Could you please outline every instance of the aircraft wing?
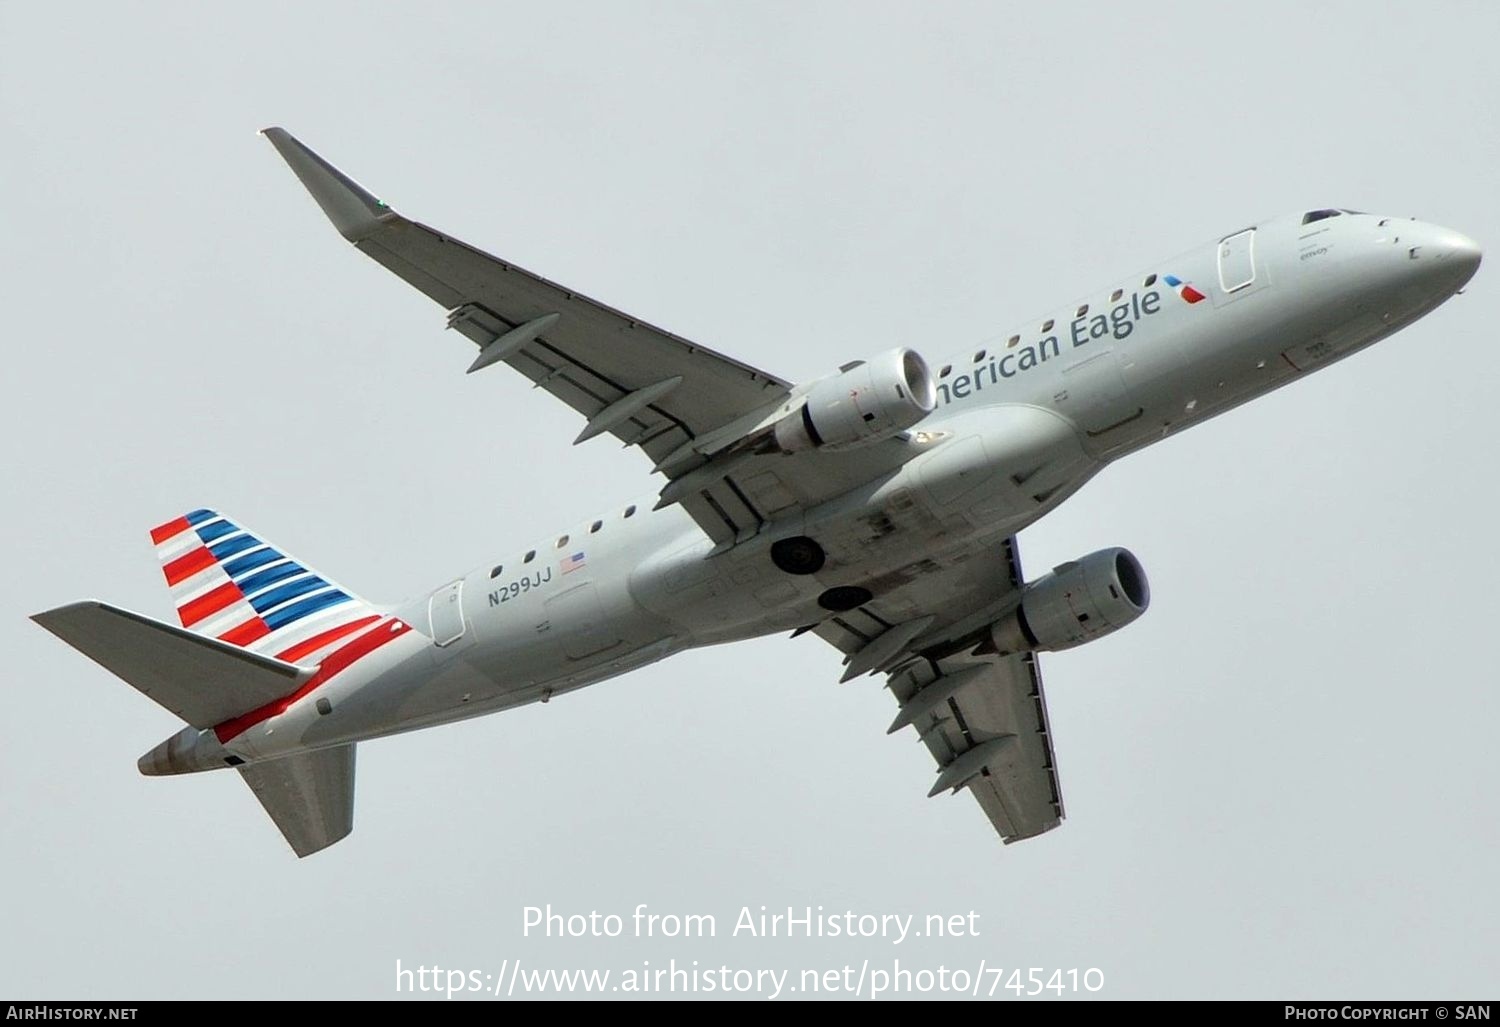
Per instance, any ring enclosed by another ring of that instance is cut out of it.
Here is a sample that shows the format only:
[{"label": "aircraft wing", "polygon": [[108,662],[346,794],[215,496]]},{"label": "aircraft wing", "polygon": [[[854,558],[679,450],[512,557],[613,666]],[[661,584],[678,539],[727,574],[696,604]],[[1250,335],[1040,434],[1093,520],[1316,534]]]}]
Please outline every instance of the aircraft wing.
[{"label": "aircraft wing", "polygon": [[639,446],[678,489],[663,501],[679,502],[715,541],[726,545],[754,534],[770,517],[838,495],[907,460],[912,450],[896,438],[849,454],[807,453],[788,458],[739,454],[735,460],[713,459],[788,400],[792,387],[781,379],[646,323],[400,215],[281,128],[267,128],[265,134],[345,239],[449,310],[448,324],[480,346],[471,371],[504,362],[587,418],[577,443],[607,432],[626,444]]},{"label": "aircraft wing", "polygon": [[845,680],[864,672],[887,674],[887,685],[902,706],[890,729],[893,734],[911,726],[934,756],[940,770],[930,794],[968,789],[1007,845],[1059,827],[1064,814],[1040,672],[1034,654],[974,654],[981,632],[1018,602],[1023,580],[1016,541],[1012,536],[984,554],[917,578],[901,590],[820,624],[814,632],[847,654]]}]

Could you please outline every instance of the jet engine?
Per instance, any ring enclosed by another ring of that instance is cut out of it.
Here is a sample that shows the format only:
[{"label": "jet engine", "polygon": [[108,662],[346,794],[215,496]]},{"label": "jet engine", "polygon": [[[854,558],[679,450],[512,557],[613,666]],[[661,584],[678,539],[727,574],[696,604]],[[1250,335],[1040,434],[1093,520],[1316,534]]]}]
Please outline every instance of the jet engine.
[{"label": "jet engine", "polygon": [[936,407],[936,386],[927,364],[919,354],[909,348],[898,348],[866,361],[846,365],[840,372],[815,382],[803,398],[803,403],[776,422],[773,429],[775,444],[781,451],[794,452],[811,449],[849,449],[878,442],[916,424]]},{"label": "jet engine", "polygon": [[990,639],[996,650],[1003,654],[1025,651],[1057,651],[1072,648],[1112,633],[1138,619],[1149,607],[1150,595],[1146,574],[1136,557],[1124,548],[1103,549],[1062,565],[1025,586],[1016,609],[990,628]]}]

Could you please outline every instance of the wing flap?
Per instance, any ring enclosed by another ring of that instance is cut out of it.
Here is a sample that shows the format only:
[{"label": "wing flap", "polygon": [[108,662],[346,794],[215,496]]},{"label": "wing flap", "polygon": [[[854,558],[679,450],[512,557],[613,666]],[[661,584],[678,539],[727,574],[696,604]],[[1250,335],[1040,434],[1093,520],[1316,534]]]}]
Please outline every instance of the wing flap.
[{"label": "wing flap", "polygon": [[[935,792],[968,789],[1006,844],[1035,836],[1061,825],[1064,813],[1040,671],[1034,654],[971,656],[982,629],[1015,604],[1023,581],[1017,541],[1011,537],[948,566],[933,565],[900,587],[859,608],[831,616],[811,630],[848,656],[847,669],[857,672],[874,664],[893,667],[886,683],[901,706],[890,730],[913,727],[938,764]],[[883,638],[901,643],[895,656],[878,648]],[[901,626],[921,624],[913,637],[901,637]]]},{"label": "wing flap", "polygon": [[32,615],[37,623],[194,727],[208,728],[288,695],[315,672],[97,601],[82,601]]},{"label": "wing flap", "polygon": [[1035,659],[1028,653],[1003,658],[943,660],[942,679],[926,660],[901,671],[892,682],[892,691],[904,702],[923,687],[962,674],[967,680],[949,697],[912,721],[940,767],[948,767],[976,748],[996,739],[1011,738],[1011,743],[997,748],[978,774],[955,784],[969,789],[1006,843],[1033,837],[1059,826],[1064,815],[1060,786],[1055,769],[1043,693]]},{"label": "wing flap", "polygon": [[557,314],[554,323],[501,359],[536,384],[589,419],[630,394],[669,377],[681,377],[681,387],[609,430],[625,444],[639,444],[656,461],[686,441],[783,399],[790,388],[782,381],[491,256],[418,223],[402,220],[383,224],[375,235],[357,242],[357,247],[451,311],[449,324],[483,349],[521,326]]},{"label": "wing flap", "polygon": [[345,837],[352,831],[355,775],[355,744],[348,744],[298,754],[238,768],[242,777],[298,856],[304,857],[329,846]]}]

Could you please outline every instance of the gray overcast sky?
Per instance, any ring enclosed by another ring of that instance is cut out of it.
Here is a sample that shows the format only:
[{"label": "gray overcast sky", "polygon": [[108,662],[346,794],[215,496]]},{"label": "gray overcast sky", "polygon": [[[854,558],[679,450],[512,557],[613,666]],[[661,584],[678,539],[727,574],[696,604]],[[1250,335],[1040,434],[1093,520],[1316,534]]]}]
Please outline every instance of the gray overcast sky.
[{"label": "gray overcast sky", "polygon": [[[410,215],[649,320],[794,380],[901,343],[939,357],[1255,219],[1324,204],[1424,217],[1500,246],[1495,4],[492,4],[256,4],[241,16],[201,4],[0,4],[0,210],[8,572],[0,596],[0,641],[12,667],[0,744],[0,994],[46,997],[389,997],[402,964],[640,967],[642,960],[817,969],[843,965],[1100,967],[1111,997],[1442,997],[1493,994],[1500,981],[1494,675],[1496,282],[1488,266],[1456,301],[1374,350],[1115,466],[1021,541],[1030,573],[1109,543],[1131,546],[1151,573],[1154,608],[1127,632],[1044,662],[1069,821],[1047,837],[1003,849],[969,797],[925,799],[934,766],[911,734],[884,735],[894,704],[872,679],[838,686],[839,656],[812,637],[696,652],[546,705],[361,747],[357,830],[348,842],[299,863],[235,775],[146,780],[133,760],[179,726],[171,716],[29,623],[26,614],[86,595],[170,616],[145,529],[184,510],[214,504],[373,599],[409,596],[654,487],[642,458],[603,441],[572,449],[577,416],[503,371],[464,377],[472,345],[443,329],[443,311],[341,241],[256,129],[281,123]],[[912,913],[978,911],[980,938],[890,942],[726,938],[739,907],[765,905]],[[625,912],[638,904],[719,916],[720,938],[702,942],[522,938],[522,906]]]}]

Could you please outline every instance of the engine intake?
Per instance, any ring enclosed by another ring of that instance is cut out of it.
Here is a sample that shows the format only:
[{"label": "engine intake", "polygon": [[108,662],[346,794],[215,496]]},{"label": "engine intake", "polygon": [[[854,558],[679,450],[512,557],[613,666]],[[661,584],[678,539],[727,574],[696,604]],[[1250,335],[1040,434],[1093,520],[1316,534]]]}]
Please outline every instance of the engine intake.
[{"label": "engine intake", "polygon": [[813,449],[849,449],[878,442],[914,425],[928,415],[936,406],[936,386],[927,364],[919,354],[909,348],[898,348],[866,361],[857,362],[813,384],[801,404],[776,423],[773,429],[776,446],[787,453]]},{"label": "engine intake", "polygon": [[1113,632],[1135,621],[1149,608],[1150,592],[1144,569],[1134,555],[1124,548],[1109,548],[1063,564],[1023,588],[1022,598],[1015,610],[990,628],[992,645],[1002,654],[1026,651],[1057,651],[1076,647]]}]

